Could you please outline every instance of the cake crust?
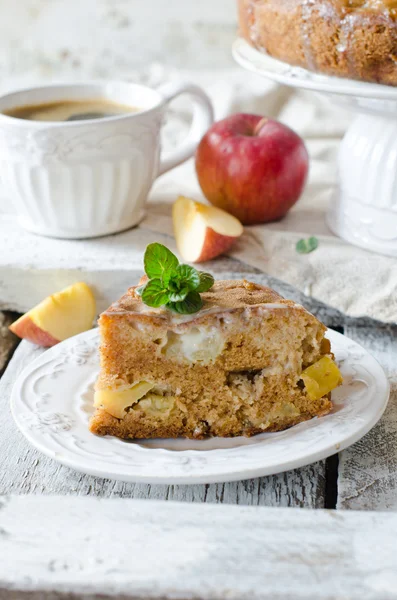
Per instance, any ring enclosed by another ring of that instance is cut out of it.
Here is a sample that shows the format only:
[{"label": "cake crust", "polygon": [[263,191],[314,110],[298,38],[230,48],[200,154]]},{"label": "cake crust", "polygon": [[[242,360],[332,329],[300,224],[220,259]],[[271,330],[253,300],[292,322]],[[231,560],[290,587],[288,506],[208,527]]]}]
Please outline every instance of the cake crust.
[{"label": "cake crust", "polygon": [[331,356],[330,344],[324,337],[326,327],[301,306],[283,298],[272,289],[245,281],[219,281],[209,292],[202,294],[204,305],[198,313],[191,315],[177,315],[166,309],[154,309],[144,305],[134,287],[100,316],[101,346],[101,372],[97,384],[97,393],[103,395],[131,389],[144,382],[146,395],[135,399],[122,413],[110,411],[109,406],[98,404],[90,425],[91,431],[99,435],[114,435],[124,439],[189,437],[199,439],[210,436],[230,437],[242,435],[251,436],[264,431],[278,431],[314,417],[326,414],[333,408],[329,393],[313,400],[307,393],[301,379],[302,370],[325,356]]},{"label": "cake crust", "polygon": [[238,0],[239,12],[240,33],[251,45],[285,62],[314,71],[342,77],[397,86],[397,0]]},{"label": "cake crust", "polygon": [[[152,308],[144,304],[136,292],[137,286],[132,287],[102,315],[100,319],[120,314],[132,313],[135,317],[139,315],[148,316],[152,319],[157,319],[164,322],[176,324],[197,319],[203,319],[214,310],[218,312],[244,309],[249,306],[277,303],[297,306],[294,302],[285,299],[272,289],[244,280],[224,280],[215,282],[213,287],[207,292],[201,294],[204,303],[203,307],[199,312],[192,315],[183,316],[180,318],[166,308]],[[142,278],[139,285],[145,282],[146,278]]]}]

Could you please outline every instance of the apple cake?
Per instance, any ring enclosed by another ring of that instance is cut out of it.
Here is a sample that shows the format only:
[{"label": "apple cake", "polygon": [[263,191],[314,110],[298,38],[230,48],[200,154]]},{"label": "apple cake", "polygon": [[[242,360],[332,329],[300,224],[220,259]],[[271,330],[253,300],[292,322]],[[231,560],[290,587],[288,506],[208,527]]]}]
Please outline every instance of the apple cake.
[{"label": "apple cake", "polygon": [[397,0],[239,0],[239,18],[241,34],[254,46],[272,56],[288,63],[326,74],[397,86]]},{"label": "apple cake", "polygon": [[210,290],[202,294],[202,307],[194,314],[178,314],[165,307],[151,308],[144,303],[137,287],[131,287],[123,297],[100,316],[99,323],[101,339],[100,353],[101,369],[95,392],[95,413],[90,422],[90,430],[97,435],[111,435],[126,439],[143,438],[203,438],[209,436],[250,436],[263,432],[280,431],[306,420],[328,414],[332,408],[330,392],[341,383],[341,376],[332,355],[329,341],[324,336],[327,328],[300,305],[284,299],[273,290],[247,281],[216,281]]}]

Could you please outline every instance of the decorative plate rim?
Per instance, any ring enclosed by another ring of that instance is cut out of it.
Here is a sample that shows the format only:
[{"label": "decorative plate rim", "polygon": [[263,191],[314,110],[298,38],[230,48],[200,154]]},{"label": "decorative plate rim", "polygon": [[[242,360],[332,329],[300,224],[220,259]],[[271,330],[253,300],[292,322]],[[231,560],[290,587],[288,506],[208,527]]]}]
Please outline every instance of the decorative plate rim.
[{"label": "decorative plate rim", "polygon": [[70,468],[90,475],[129,482],[159,484],[191,484],[236,481],[274,474],[304,466],[323,459],[344,449],[364,436],[380,419],[387,405],[390,390],[389,383],[381,366],[367,351],[352,340],[332,330],[328,334],[347,382],[335,392],[335,409],[330,415],[309,421],[282,432],[261,434],[252,438],[218,439],[199,441],[175,440],[124,442],[115,438],[100,438],[90,433],[87,427],[89,414],[92,409],[92,386],[98,372],[98,351],[99,331],[95,329],[65,341],[48,350],[26,367],[14,385],[11,397],[11,410],[17,426],[30,443],[44,454]]}]

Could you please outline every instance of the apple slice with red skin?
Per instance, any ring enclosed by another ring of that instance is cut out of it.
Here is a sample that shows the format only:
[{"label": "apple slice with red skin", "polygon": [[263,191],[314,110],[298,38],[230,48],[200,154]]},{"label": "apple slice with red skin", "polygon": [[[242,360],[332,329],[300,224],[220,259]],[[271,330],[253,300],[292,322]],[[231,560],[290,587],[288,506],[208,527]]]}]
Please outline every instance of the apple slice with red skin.
[{"label": "apple slice with red skin", "polygon": [[44,347],[50,347],[70,337],[91,329],[96,313],[96,303],[92,292],[88,285],[82,282],[78,282],[48,297],[13,323],[9,328],[17,336]]},{"label": "apple slice with red skin", "polygon": [[303,191],[307,179],[309,163],[308,154],[303,141],[294,131],[277,121],[256,115],[240,113],[230,116],[216,123],[210,128],[201,141],[196,152],[196,170],[199,182],[204,195],[210,203],[232,214],[245,225],[256,224],[274,221],[282,218],[299,199]]},{"label": "apple slice with red skin", "polygon": [[229,250],[234,243],[243,234],[243,226],[236,218],[222,210],[212,206],[205,205],[185,197],[179,197],[173,206],[173,220],[175,237],[178,250],[183,259],[188,262],[195,263],[204,262],[212,259]]}]

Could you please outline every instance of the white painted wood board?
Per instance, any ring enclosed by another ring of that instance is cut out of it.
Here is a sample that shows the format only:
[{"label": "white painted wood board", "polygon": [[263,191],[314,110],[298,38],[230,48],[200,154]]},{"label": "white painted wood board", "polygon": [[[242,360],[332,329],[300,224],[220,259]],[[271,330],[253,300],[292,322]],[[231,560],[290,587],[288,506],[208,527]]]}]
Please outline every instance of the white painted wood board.
[{"label": "white painted wood board", "polygon": [[[131,286],[136,284],[143,273],[143,256],[147,245],[152,242],[164,243],[175,251],[175,242],[171,237],[148,229],[135,228],[117,235],[88,240],[56,240],[28,233],[19,227],[14,217],[7,215],[0,215],[0,238],[2,242],[2,251],[0,255],[0,309],[12,310],[25,312],[48,295],[76,281],[83,280],[93,288],[97,301],[99,313],[105,309]],[[214,272],[233,268],[248,273],[256,270],[237,262],[222,258],[205,265]]]},{"label": "white painted wood board", "polygon": [[44,599],[62,594],[85,594],[134,598],[267,600],[386,600],[397,598],[397,514],[319,511],[180,504],[175,503],[32,496],[0,498],[0,598],[12,598],[12,591],[39,592]]},{"label": "white painted wood board", "polygon": [[377,358],[389,376],[391,387],[391,397],[385,413],[378,425],[361,440],[340,454],[338,486],[338,508],[343,509],[368,510],[397,510],[397,327],[366,327],[347,324],[346,329],[346,334],[362,345]]},{"label": "white painted wood board", "polygon": [[20,228],[13,217],[2,215],[0,219],[0,239],[2,239],[2,251],[0,259],[0,308],[25,312],[48,295],[76,281],[83,280],[93,287],[97,299],[99,312],[103,310],[126,289],[137,282],[142,274],[143,254],[147,244],[156,241],[167,243],[167,237],[146,230],[134,229],[116,236],[89,240],[55,240],[31,234]]},{"label": "white painted wood board", "polygon": [[[0,214],[0,238],[2,242],[2,251],[0,255],[0,310],[11,310],[25,312],[48,295],[74,282],[82,279],[92,286],[96,296],[99,312],[105,309],[131,286],[136,284],[143,272],[143,256],[147,244],[156,241],[165,244],[176,252],[175,241],[171,236],[159,233],[161,222],[154,225],[152,217],[148,226],[137,228],[112,236],[88,240],[56,240],[31,234],[20,228],[13,216]],[[340,312],[304,295],[288,284],[260,273],[257,269],[239,261],[223,257],[201,265],[202,269],[212,272],[218,278],[240,278],[246,276],[253,279],[253,274],[257,273],[258,281],[273,287],[283,295],[304,304],[321,319],[328,324],[340,325],[345,318]],[[156,218],[161,219],[161,213]]]}]

